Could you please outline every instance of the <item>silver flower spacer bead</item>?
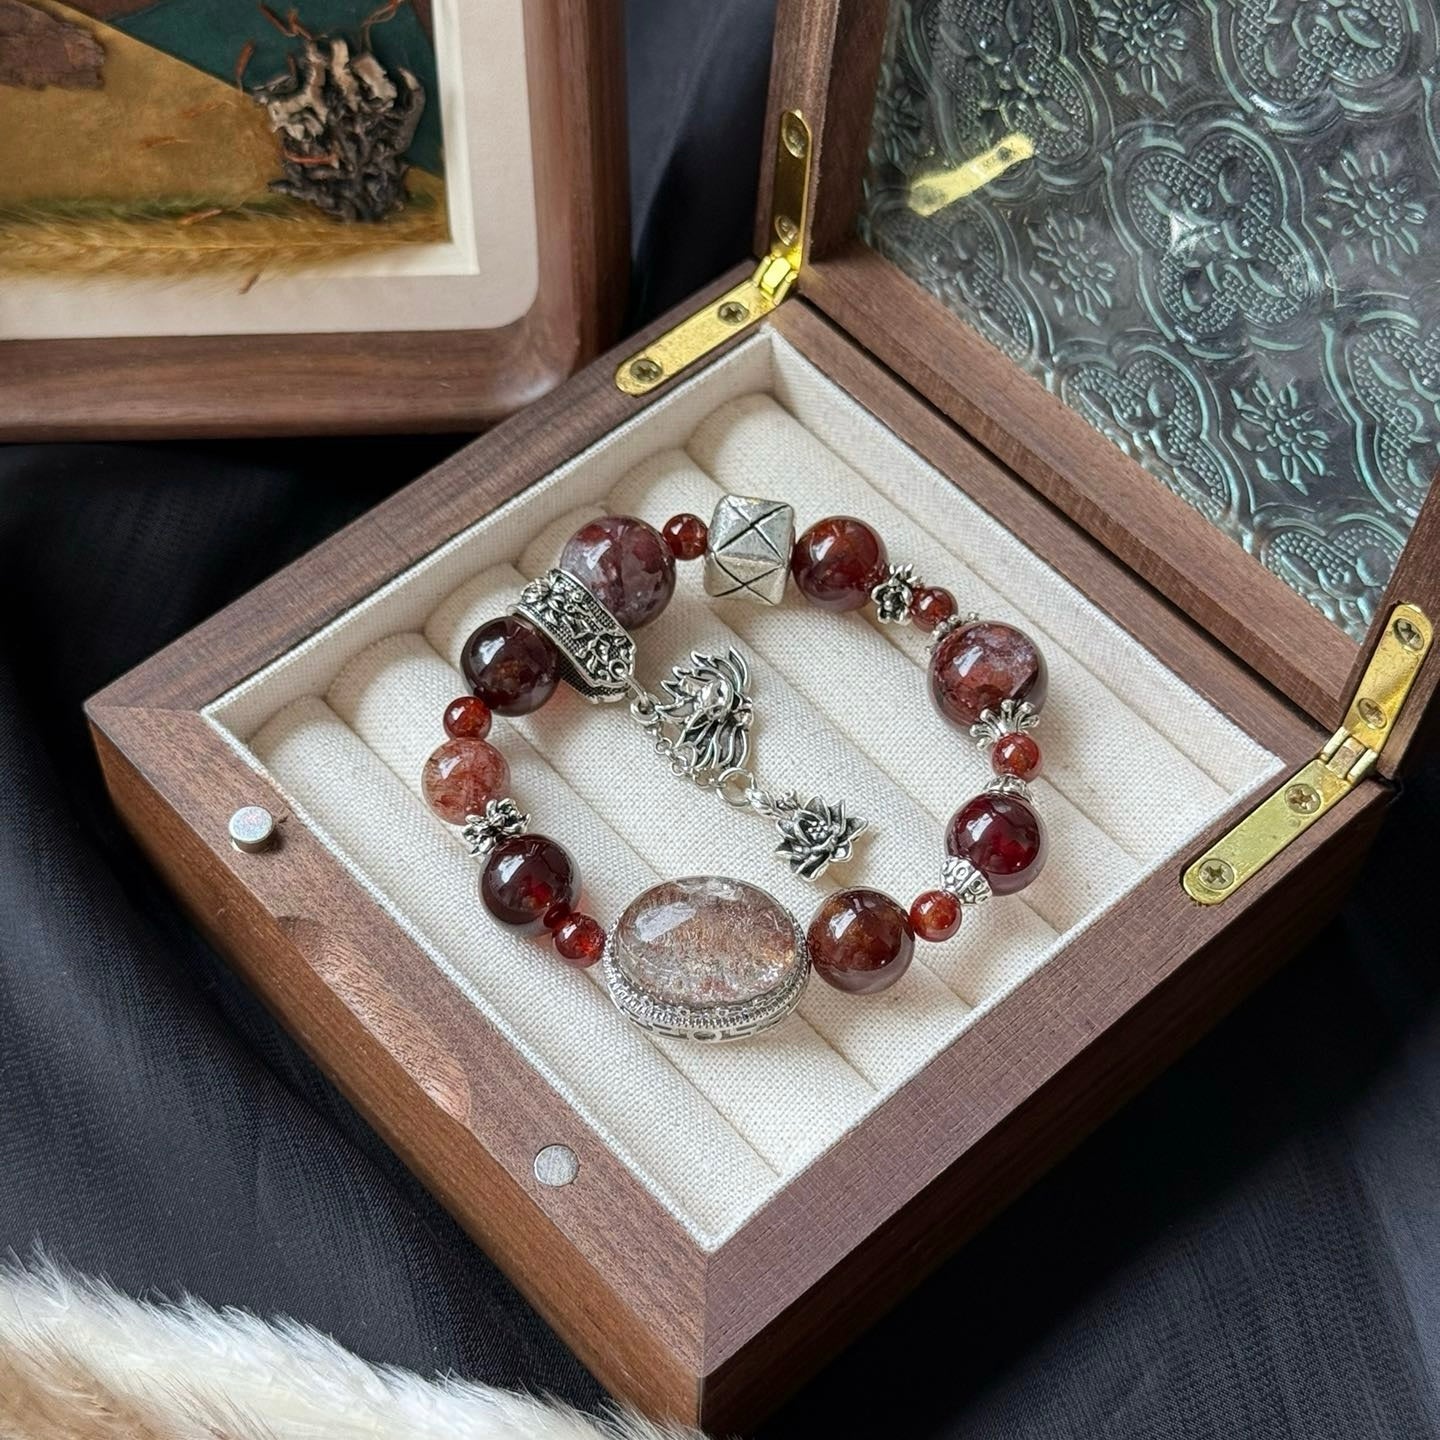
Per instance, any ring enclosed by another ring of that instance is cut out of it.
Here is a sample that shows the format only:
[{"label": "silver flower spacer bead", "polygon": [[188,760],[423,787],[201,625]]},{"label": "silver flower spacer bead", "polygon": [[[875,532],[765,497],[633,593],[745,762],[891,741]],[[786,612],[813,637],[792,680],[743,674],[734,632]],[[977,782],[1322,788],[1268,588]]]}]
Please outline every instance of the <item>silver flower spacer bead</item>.
[{"label": "silver flower spacer bead", "polygon": [[871,589],[870,597],[876,607],[878,620],[881,624],[910,624],[910,609],[918,583],[912,564],[898,565],[890,564],[886,578]]},{"label": "silver flower spacer bead", "polygon": [[981,714],[980,720],[970,727],[970,733],[982,749],[997,742],[1005,735],[1033,730],[1039,723],[1039,712],[1027,701],[1018,702],[1008,699],[1001,703],[998,710],[986,709]]},{"label": "silver flower spacer bead", "polygon": [[940,888],[953,896],[964,905],[980,904],[992,898],[992,890],[986,877],[968,860],[952,855],[945,861]]},{"label": "silver flower spacer bead", "polygon": [[521,811],[509,797],[487,801],[484,815],[470,815],[461,833],[473,857],[484,859],[500,840],[526,833],[530,817]]}]

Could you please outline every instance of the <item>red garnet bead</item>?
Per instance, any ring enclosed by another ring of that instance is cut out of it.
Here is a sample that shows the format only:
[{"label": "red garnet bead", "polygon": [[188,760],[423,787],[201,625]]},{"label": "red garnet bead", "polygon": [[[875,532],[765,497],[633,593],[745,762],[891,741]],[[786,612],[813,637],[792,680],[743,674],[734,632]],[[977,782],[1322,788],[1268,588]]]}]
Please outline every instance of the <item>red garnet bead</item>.
[{"label": "red garnet bead", "polygon": [[966,729],[978,722],[986,709],[998,711],[1003,700],[1028,701],[1037,713],[1043,706],[1048,686],[1047,666],[1038,648],[1028,636],[1014,627],[995,621],[978,621],[960,625],[938,643],[928,664],[932,698],[941,714],[955,726]]},{"label": "red garnet bead", "polygon": [[485,739],[491,729],[492,717],[488,705],[479,696],[461,696],[447,704],[442,720],[444,731],[453,739]]},{"label": "red garnet bead", "polygon": [[450,739],[430,754],[422,769],[421,782],[425,800],[435,814],[451,825],[464,825],[469,816],[483,813],[487,802],[507,794],[510,783],[509,765],[503,755],[483,739]]},{"label": "red garnet bead", "polygon": [[953,814],[946,831],[946,848],[949,854],[969,861],[987,880],[994,895],[1012,894],[1028,886],[1042,871],[1046,854],[1046,835],[1041,820],[1028,803],[1018,796],[986,792],[974,797]]},{"label": "red garnet bead", "polygon": [[808,926],[807,941],[812,965],[821,978],[838,989],[852,993],[875,993],[890,987],[904,974],[913,955],[914,940],[907,914],[891,897],[872,889],[857,888],[834,892],[821,903]]},{"label": "red garnet bead", "polygon": [[606,936],[603,928],[593,917],[574,912],[554,931],[553,942],[558,955],[576,968],[588,968],[600,959],[604,949]]},{"label": "red garnet bead", "polygon": [[662,534],[676,559],[684,561],[695,561],[704,554],[708,540],[708,528],[703,520],[691,513],[680,513],[670,518],[662,528]]},{"label": "red garnet bead", "polygon": [[800,536],[792,550],[791,571],[799,589],[813,603],[824,610],[845,611],[859,608],[869,601],[871,591],[887,576],[887,552],[883,541],[867,523],[849,516],[831,516],[818,521]]},{"label": "red garnet bead", "polygon": [[525,620],[511,615],[490,620],[475,630],[462,648],[462,669],[469,684],[492,711],[509,716],[529,714],[548,702],[559,680],[559,658],[553,643]]},{"label": "red garnet bead", "polygon": [[916,897],[909,912],[910,926],[918,938],[933,943],[949,940],[959,931],[962,918],[962,907],[954,896],[943,890],[929,890]]},{"label": "red garnet bead", "polygon": [[630,516],[604,516],[585,525],[568,540],[559,558],[559,567],[581,582],[625,630],[633,630],[650,622],[660,614],[672,596],[675,583],[675,558],[667,541],[648,523]]},{"label": "red garnet bead", "polygon": [[1027,780],[1038,774],[1041,764],[1041,751],[1036,741],[1026,733],[1013,732],[1001,736],[993,748],[991,758],[992,767],[997,775],[1012,776]]},{"label": "red garnet bead", "polygon": [[952,593],[943,587],[920,587],[913,595],[910,611],[910,618],[917,628],[926,633],[931,633],[942,623],[956,613],[957,603]]},{"label": "red garnet bead", "polygon": [[579,893],[579,876],[570,854],[557,842],[545,836],[531,833],[504,838],[493,847],[480,874],[479,887],[482,903],[496,920],[523,933],[535,934],[544,930],[546,913],[558,904],[570,911]]}]

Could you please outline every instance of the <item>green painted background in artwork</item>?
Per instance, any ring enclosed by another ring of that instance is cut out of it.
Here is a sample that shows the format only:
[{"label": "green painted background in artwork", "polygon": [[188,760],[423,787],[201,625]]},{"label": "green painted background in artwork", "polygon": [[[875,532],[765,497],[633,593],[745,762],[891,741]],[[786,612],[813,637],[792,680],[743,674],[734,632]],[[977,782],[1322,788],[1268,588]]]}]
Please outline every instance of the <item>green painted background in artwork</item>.
[{"label": "green painted background in artwork", "polygon": [[[224,80],[233,81],[236,63],[248,41],[256,46],[245,73],[246,87],[257,85],[285,71],[288,55],[298,52],[299,42],[280,33],[260,12],[256,5],[239,0],[161,0],[145,9],[113,20],[116,27],[140,40]],[[386,68],[404,67],[414,73],[426,91],[426,107],[409,153],[413,164],[438,175],[443,173],[442,138],[434,48],[411,6],[403,4],[392,18],[371,28],[371,44]],[[357,45],[363,20],[378,8],[377,0],[294,0],[300,21],[313,34],[339,33]],[[283,17],[292,4],[277,0],[270,7]]]}]

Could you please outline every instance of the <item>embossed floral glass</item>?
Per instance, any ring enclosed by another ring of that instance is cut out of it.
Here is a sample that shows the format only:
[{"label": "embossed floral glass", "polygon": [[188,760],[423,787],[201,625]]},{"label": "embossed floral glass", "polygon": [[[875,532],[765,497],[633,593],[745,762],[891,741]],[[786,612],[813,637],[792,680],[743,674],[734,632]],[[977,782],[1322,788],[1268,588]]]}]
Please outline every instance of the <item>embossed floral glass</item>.
[{"label": "embossed floral glass", "polygon": [[1421,238],[1440,220],[1440,94],[1436,7],[1423,0],[899,0],[893,7],[878,91],[860,234],[1351,635],[1362,637],[1440,461],[1440,247]]}]

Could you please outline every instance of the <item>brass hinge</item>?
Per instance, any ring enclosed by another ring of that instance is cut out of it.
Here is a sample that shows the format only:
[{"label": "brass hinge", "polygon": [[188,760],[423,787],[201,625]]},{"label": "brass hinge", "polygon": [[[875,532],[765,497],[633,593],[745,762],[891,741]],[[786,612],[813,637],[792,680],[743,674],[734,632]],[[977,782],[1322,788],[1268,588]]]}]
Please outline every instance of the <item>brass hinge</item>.
[{"label": "brass hinge", "polygon": [[753,275],[651,342],[644,350],[625,359],[616,370],[615,383],[620,390],[633,396],[643,396],[768,314],[788,295],[801,271],[807,229],[812,138],[809,127],[799,110],[789,110],[781,117],[774,170],[769,251],[759,261]]},{"label": "brass hinge", "polygon": [[1189,897],[1204,904],[1220,904],[1335,805],[1373,768],[1434,638],[1431,623],[1419,606],[1404,604],[1396,606],[1341,725],[1315,758],[1293,775],[1184,871],[1183,886]]}]

